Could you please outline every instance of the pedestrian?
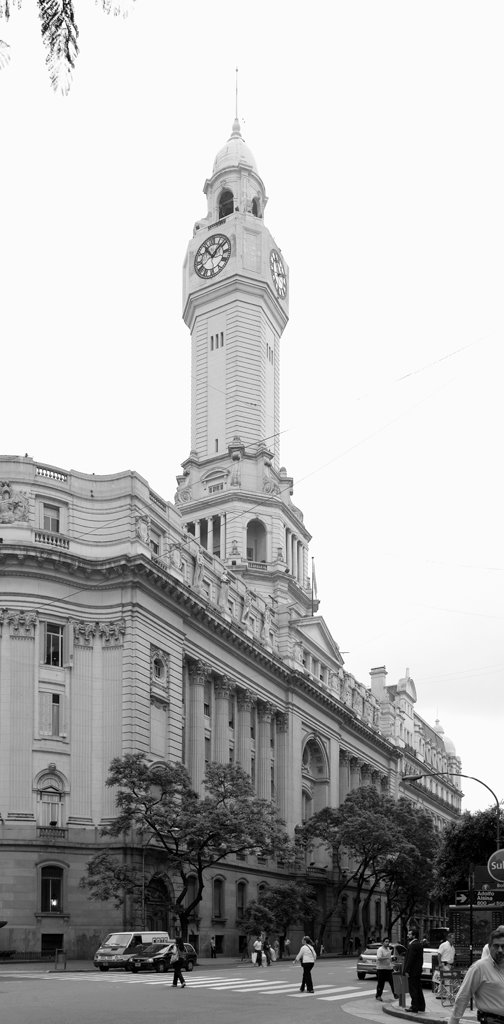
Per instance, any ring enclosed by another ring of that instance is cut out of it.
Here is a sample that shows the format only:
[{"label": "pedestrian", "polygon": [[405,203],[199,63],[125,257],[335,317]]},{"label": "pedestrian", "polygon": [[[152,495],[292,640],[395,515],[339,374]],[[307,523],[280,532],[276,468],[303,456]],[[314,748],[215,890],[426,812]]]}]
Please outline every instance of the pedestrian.
[{"label": "pedestrian", "polygon": [[[481,957],[482,959],[490,957],[490,947],[489,943],[486,943],[482,951]],[[504,935],[504,925],[499,925],[494,931]]]},{"label": "pedestrian", "polygon": [[454,937],[452,932],[447,934],[445,941],[440,944],[438,951],[439,968],[441,976],[452,970],[454,966],[455,956],[456,951],[453,942]]},{"label": "pedestrian", "polygon": [[216,958],[217,954],[216,953],[216,943],[215,936],[211,936],[210,941],[210,954],[211,958]]},{"label": "pedestrian", "polygon": [[275,956],[275,960],[278,960],[280,957],[280,945],[279,940],[280,939],[276,938],[273,944],[273,948]]},{"label": "pedestrian", "polygon": [[377,961],[376,965],[377,971],[377,985],[375,998],[379,1001],[382,1001],[382,995],[385,983],[388,983],[395,998],[393,982],[392,950],[390,946],[390,940],[386,936],[377,951]]},{"label": "pedestrian", "polygon": [[173,979],[173,987],[177,987],[177,982],[179,981],[182,988],[187,987],[182,972],[182,967],[184,964],[185,948],[181,937],[177,937],[175,944],[175,948],[170,960],[170,965],[173,965],[174,970]]},{"label": "pedestrian", "polygon": [[266,964],[269,968],[271,961],[271,949],[268,937],[266,936],[263,941],[262,947],[266,961]]},{"label": "pedestrian", "polygon": [[449,1019],[449,1024],[458,1024],[470,1000],[474,999],[477,1011],[478,1020],[483,1024],[501,1024],[504,1020],[504,931],[500,928],[494,930],[489,937],[488,943],[491,956],[480,959],[470,966],[457,993],[451,1015]]},{"label": "pedestrian", "polygon": [[290,939],[286,937],[284,941],[283,948],[285,956],[288,960],[290,953]]},{"label": "pedestrian", "polygon": [[419,939],[418,929],[412,926],[408,932],[408,938],[409,942],[406,953],[403,968],[403,975],[408,977],[408,982],[411,1001],[411,1005],[405,1009],[411,1013],[425,1012],[425,1001],[421,983],[423,963],[423,946]]},{"label": "pedestrian", "polygon": [[314,992],[312,976],[312,969],[317,957],[312,940],[309,936],[304,936],[302,940],[302,944],[298,953],[293,962],[293,964],[300,962],[303,968],[303,972],[300,991],[304,992],[306,986],[306,991],[311,994]]},{"label": "pedestrian", "polygon": [[257,966],[262,966],[262,941],[259,935],[253,943],[253,957],[255,953],[255,962]]}]

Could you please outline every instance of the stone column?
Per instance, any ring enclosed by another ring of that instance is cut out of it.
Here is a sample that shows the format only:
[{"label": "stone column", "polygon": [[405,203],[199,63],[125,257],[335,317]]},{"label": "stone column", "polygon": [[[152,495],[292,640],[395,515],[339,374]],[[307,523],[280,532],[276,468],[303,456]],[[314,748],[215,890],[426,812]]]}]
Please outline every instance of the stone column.
[{"label": "stone column", "polygon": [[220,520],[220,556],[221,560],[225,559],[227,554],[226,549],[226,533],[225,528],[226,520],[225,513],[221,513]]},{"label": "stone column", "polygon": [[251,692],[247,690],[239,690],[237,698],[237,718],[236,741],[236,760],[250,776],[251,770],[251,710],[255,702],[254,698]]},{"label": "stone column", "polygon": [[361,785],[360,762],[357,758],[353,757],[350,760],[350,788],[352,791],[356,789]]},{"label": "stone column", "polygon": [[204,698],[205,683],[209,673],[209,666],[199,661],[189,665],[189,697],[187,713],[187,762],[193,788],[198,792],[201,787],[205,769]]},{"label": "stone column", "polygon": [[200,543],[200,520],[198,519],[199,520],[195,520],[195,538],[198,543]]},{"label": "stone column", "polygon": [[344,802],[350,790],[349,771],[349,753],[345,750],[340,750],[339,759],[340,774],[339,785],[339,801],[340,805]]},{"label": "stone column", "polygon": [[256,749],[256,787],[258,797],[262,799],[271,800],[271,754],[270,735],[272,714],[274,709],[269,703],[258,703],[258,735]]},{"label": "stone column", "polygon": [[227,676],[224,676],[216,682],[214,687],[215,703],[215,722],[214,745],[214,760],[226,765],[229,761],[229,702],[233,687]]},{"label": "stone column", "polygon": [[213,557],[213,516],[210,516],[207,521],[207,549]]},{"label": "stone column", "polygon": [[276,714],[276,747],[275,768],[276,790],[276,800],[280,815],[286,822],[289,816],[288,797],[291,791],[289,775],[288,742],[289,721],[287,713]]}]

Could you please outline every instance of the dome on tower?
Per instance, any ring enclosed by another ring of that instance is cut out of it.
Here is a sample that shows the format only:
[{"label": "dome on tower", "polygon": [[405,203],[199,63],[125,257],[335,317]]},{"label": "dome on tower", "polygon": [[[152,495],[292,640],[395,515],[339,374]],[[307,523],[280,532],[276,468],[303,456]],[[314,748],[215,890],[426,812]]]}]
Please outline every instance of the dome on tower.
[{"label": "dome on tower", "polygon": [[251,151],[242,138],[238,119],[235,117],[231,135],[227,142],[218,153],[215,159],[212,173],[213,175],[224,169],[231,168],[235,168],[242,164],[245,164],[253,169],[257,174],[257,169],[254,157]]},{"label": "dome on tower", "polygon": [[448,737],[447,737],[441,724],[438,718],[433,729],[442,739],[444,744],[445,750],[448,755],[456,756],[456,749],[454,744],[452,740]]}]

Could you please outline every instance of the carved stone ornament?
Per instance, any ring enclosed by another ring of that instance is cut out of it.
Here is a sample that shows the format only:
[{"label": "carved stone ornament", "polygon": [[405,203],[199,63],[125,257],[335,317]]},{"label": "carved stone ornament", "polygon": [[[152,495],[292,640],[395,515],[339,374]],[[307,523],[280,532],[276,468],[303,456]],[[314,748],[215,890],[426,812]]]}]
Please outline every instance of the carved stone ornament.
[{"label": "carved stone ornament", "polygon": [[105,643],[118,644],[121,642],[126,630],[126,624],[124,619],[111,622],[100,622],[98,627],[100,635]]},{"label": "carved stone ornament", "polygon": [[169,547],[168,554],[169,564],[173,566],[177,570],[182,570],[182,547],[181,543],[177,542],[172,542]]},{"label": "carved stone ornament", "polygon": [[150,540],[150,516],[146,515],[137,515],[135,519],[135,536],[145,543],[148,544]]},{"label": "carved stone ornament", "polygon": [[192,499],[191,488],[187,487],[181,487],[177,492],[175,496],[175,503],[182,503],[184,504],[190,502]]},{"label": "carved stone ornament", "polygon": [[5,618],[9,626],[11,637],[28,637],[33,638],[35,628],[37,621],[37,616],[35,613],[4,609]]},{"label": "carved stone ornament", "polygon": [[169,662],[169,655],[164,651],[157,648],[151,647],[150,660],[150,669],[151,683],[166,689],[168,684]]},{"label": "carved stone ornament", "polygon": [[4,481],[0,483],[0,523],[5,524],[17,522],[28,522],[29,514],[29,497],[26,491],[14,491],[10,482]]},{"label": "carved stone ornament", "polygon": [[73,623],[74,643],[78,645],[87,646],[91,646],[97,631],[97,626],[96,622],[88,622],[81,620]]}]

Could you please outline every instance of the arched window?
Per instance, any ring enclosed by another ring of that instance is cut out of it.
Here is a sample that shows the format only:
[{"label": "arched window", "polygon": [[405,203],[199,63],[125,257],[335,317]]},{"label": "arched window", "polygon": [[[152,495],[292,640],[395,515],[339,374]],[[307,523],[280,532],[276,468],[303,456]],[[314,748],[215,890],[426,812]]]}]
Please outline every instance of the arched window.
[{"label": "arched window", "polygon": [[38,778],[37,787],[37,819],[39,827],[62,827],[64,824],[63,815],[64,810],[63,797],[64,786],[62,780],[58,774],[46,771]]},{"label": "arched window", "polygon": [[40,877],[41,881],[40,900],[40,905],[41,913],[46,914],[56,913],[60,915],[63,911],[63,868],[53,865],[42,867]]},{"label": "arched window", "polygon": [[249,561],[266,562],[267,558],[267,538],[265,526],[260,520],[257,519],[250,521],[247,527],[247,539],[246,543],[247,551],[247,558]]},{"label": "arched window", "polygon": [[221,194],[219,202],[219,219],[231,215],[234,211],[234,198],[233,193],[229,190],[224,190]]}]

